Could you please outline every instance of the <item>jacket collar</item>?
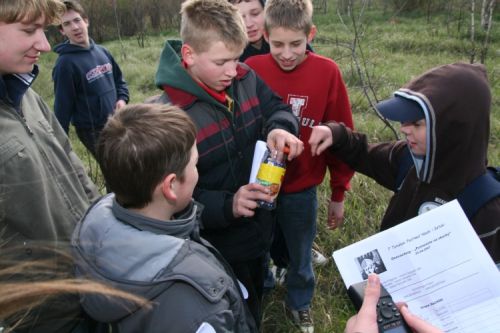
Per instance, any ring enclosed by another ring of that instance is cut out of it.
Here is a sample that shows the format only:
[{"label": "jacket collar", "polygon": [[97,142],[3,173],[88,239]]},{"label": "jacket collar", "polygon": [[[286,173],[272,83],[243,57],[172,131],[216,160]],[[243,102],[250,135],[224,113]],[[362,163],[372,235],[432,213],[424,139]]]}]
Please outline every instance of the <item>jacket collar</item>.
[{"label": "jacket collar", "polygon": [[113,196],[112,210],[115,217],[122,222],[130,225],[142,231],[148,231],[157,234],[166,234],[184,239],[189,238],[199,239],[199,227],[198,222],[201,215],[201,205],[193,201],[181,212],[175,215],[175,219],[168,221],[161,221],[138,214],[120,205]]},{"label": "jacket collar", "polygon": [[39,70],[37,65],[35,65],[31,73],[21,74],[8,74],[0,77],[0,100],[15,107],[19,112],[20,110],[21,100],[26,92],[30,87],[34,81],[38,74]]}]

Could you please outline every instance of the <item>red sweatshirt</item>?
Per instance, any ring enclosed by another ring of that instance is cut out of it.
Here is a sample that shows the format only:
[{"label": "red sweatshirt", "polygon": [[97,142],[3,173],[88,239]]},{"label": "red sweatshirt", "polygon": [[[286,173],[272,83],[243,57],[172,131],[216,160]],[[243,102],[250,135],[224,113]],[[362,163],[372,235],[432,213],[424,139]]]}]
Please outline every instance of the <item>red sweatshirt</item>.
[{"label": "red sweatshirt", "polygon": [[286,103],[291,104],[294,115],[300,119],[300,139],[304,142],[305,148],[302,154],[288,164],[282,188],[283,193],[294,193],[319,184],[323,181],[327,165],[330,172],[331,200],[338,202],[343,201],[345,191],[349,189],[349,182],[354,173],[347,165],[334,157],[328,150],[320,156],[312,157],[308,141],[311,133],[312,127],[331,120],[344,123],[348,128],[353,128],[352,114],[346,88],[337,64],[332,60],[308,51],[307,56],[303,62],[293,70],[288,72],[283,71],[269,54],[251,57],[245,61]]}]

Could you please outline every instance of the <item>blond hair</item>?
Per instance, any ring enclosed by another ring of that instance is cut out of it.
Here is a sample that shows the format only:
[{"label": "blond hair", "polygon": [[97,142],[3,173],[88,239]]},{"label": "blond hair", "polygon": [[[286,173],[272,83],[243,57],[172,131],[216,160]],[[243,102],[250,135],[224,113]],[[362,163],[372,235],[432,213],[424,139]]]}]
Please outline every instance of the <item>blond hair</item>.
[{"label": "blond hair", "polygon": [[188,0],[182,3],[181,12],[181,24],[180,33],[183,43],[190,45],[196,52],[203,52],[209,49],[210,45],[215,42],[222,41],[229,50],[243,50],[247,43],[247,36],[244,22],[237,8],[226,0]]},{"label": "blond hair", "polygon": [[267,0],[265,7],[265,29],[268,34],[272,28],[281,28],[290,29],[296,31],[302,31],[307,35],[309,34],[313,25],[312,17],[313,15],[313,6],[311,0]]},{"label": "blond hair", "polygon": [[2,254],[0,261],[0,325],[4,325],[5,333],[13,331],[17,328],[22,328],[26,325],[32,325],[33,316],[30,312],[38,307],[49,303],[54,300],[61,301],[61,296],[89,294],[96,294],[111,298],[133,303],[147,309],[151,307],[151,303],[142,297],[120,290],[111,287],[101,282],[74,278],[72,272],[74,268],[73,258],[66,250],[56,249],[48,243],[44,245],[42,241],[41,245],[36,243],[36,253],[44,252],[49,258],[24,261],[18,259],[17,254],[24,250],[26,246],[3,247],[0,243],[0,250]]},{"label": "blond hair", "polygon": [[55,25],[59,23],[61,17],[65,11],[65,5],[59,0],[2,0],[0,3],[0,21],[8,24],[18,22],[26,22],[30,23],[35,21],[44,16],[45,22],[44,20],[45,25]]}]

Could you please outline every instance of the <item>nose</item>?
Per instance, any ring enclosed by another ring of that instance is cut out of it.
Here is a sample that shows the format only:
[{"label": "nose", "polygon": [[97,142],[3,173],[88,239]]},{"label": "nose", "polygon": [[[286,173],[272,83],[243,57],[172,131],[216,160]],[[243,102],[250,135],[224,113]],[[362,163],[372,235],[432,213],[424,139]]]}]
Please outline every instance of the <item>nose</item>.
[{"label": "nose", "polygon": [[282,58],[286,59],[287,60],[292,58],[293,54],[290,47],[288,46],[284,46],[283,50],[281,54]]},{"label": "nose", "polygon": [[247,29],[247,30],[252,27],[253,23],[253,21],[248,15],[244,15],[246,16],[243,16],[243,21],[244,19],[245,26]]},{"label": "nose", "polygon": [[412,124],[408,123],[401,123],[400,130],[400,132],[407,136],[408,135],[410,134],[410,125]]},{"label": "nose", "polygon": [[50,51],[50,44],[47,39],[47,38],[43,29],[38,29],[37,35],[37,39],[35,43],[34,44],[34,48],[38,50],[40,52],[46,52]]},{"label": "nose", "polygon": [[237,71],[236,70],[238,61],[236,60],[234,61],[228,61],[226,64],[226,68],[225,73],[228,77],[233,78],[237,75]]}]

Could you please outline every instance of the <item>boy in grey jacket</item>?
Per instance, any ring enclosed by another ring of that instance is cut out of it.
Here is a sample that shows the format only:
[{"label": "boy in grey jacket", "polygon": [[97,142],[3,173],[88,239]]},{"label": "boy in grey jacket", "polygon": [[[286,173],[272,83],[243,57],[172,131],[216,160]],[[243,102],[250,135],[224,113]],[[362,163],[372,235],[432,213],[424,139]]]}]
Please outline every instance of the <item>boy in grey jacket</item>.
[{"label": "boy in grey jacket", "polygon": [[245,287],[240,287],[229,266],[216,249],[199,236],[199,222],[202,206],[192,200],[193,191],[198,180],[196,136],[195,126],[186,113],[174,106],[157,104],[139,104],[127,106],[117,111],[109,120],[102,132],[97,145],[97,157],[105,179],[113,192],[92,206],[75,230],[72,241],[77,264],[77,275],[97,280],[119,289],[139,295],[151,301],[152,307],[129,304],[119,300],[97,295],[86,295],[82,300],[85,310],[95,319],[101,322],[112,323],[118,332],[249,332],[256,331],[255,324],[243,301]]}]

